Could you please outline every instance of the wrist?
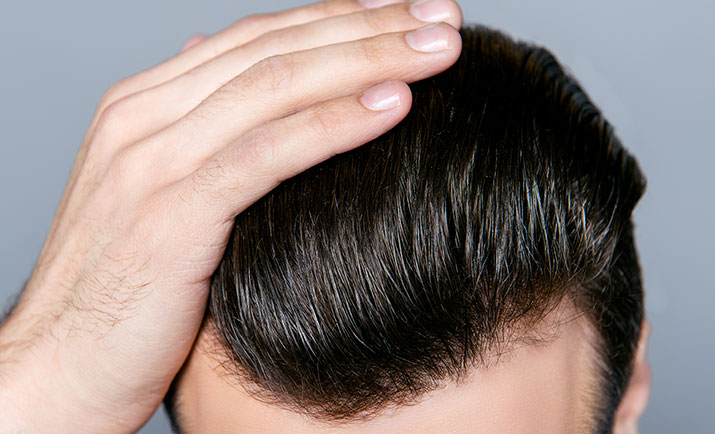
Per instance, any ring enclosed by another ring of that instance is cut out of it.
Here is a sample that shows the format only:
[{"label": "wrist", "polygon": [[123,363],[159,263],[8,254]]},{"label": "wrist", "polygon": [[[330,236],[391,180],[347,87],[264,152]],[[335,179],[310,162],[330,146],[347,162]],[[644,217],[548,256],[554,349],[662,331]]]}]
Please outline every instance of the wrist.
[{"label": "wrist", "polygon": [[94,432],[111,432],[92,422],[98,414],[81,404],[86,401],[79,383],[72,381],[63,367],[61,345],[46,325],[32,324],[17,315],[0,327],[0,433],[23,433],[46,432],[50,426],[52,432],[72,432],[76,433],[89,432],[94,425]]},{"label": "wrist", "polygon": [[111,368],[98,363],[90,352],[67,349],[67,342],[61,342],[56,336],[61,333],[48,331],[40,336],[36,334],[32,342],[16,342],[6,345],[7,340],[3,337],[4,326],[0,331],[0,343],[10,349],[4,351],[0,347],[0,433],[29,433],[50,431],[55,432],[88,433],[134,433],[145,421],[143,414],[145,406],[140,399],[119,398],[127,394],[117,390],[116,379],[109,379]]},{"label": "wrist", "polygon": [[54,430],[63,431],[65,426],[61,417],[62,407],[68,400],[57,402],[55,390],[60,389],[60,379],[53,365],[53,359],[41,341],[45,340],[34,330],[21,324],[16,320],[5,324],[0,331],[0,432],[36,432],[43,431],[42,426],[52,426]]}]

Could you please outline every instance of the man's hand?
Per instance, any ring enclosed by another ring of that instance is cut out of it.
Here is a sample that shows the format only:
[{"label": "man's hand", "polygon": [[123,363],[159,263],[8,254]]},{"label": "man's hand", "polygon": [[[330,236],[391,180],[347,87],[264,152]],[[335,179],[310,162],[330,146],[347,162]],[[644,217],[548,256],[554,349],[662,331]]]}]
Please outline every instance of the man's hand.
[{"label": "man's hand", "polygon": [[[0,328],[0,432],[131,432],[142,426],[155,410],[190,350],[204,314],[210,279],[223,255],[236,215],[282,181],[332,156],[363,144],[395,126],[408,112],[412,97],[405,83],[423,79],[452,66],[460,52],[461,11],[452,0],[412,3],[389,0],[336,0],[272,14],[249,16],[212,37],[191,41],[190,47],[169,61],[113,85],[102,100],[79,153],[36,267],[16,309]],[[410,32],[432,21],[443,23]]]}]

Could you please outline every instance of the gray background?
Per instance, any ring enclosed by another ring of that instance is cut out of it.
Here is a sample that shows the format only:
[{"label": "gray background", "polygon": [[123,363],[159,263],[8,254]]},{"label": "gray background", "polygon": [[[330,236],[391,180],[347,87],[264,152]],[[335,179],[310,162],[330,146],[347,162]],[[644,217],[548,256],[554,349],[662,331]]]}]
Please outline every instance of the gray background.
[{"label": "gray background", "polygon": [[[557,1],[511,0],[484,2],[462,0],[466,21],[485,23],[548,46],[574,72],[617,129],[624,142],[637,155],[649,180],[648,192],[636,213],[637,233],[647,288],[647,310],[654,327],[650,350],[655,379],[650,405],[640,427],[644,433],[713,433],[712,418],[715,411],[715,375],[712,370],[715,323],[712,271],[715,242],[712,167],[715,156],[715,85],[712,80],[715,63],[715,6],[711,1],[683,0],[676,2],[644,0]],[[248,13],[269,11],[300,5],[303,1],[263,0],[259,6],[234,0],[170,1],[124,0],[120,2],[0,0],[0,63],[0,207],[0,304],[16,293],[29,275],[43,243],[78,148],[101,94],[114,82],[163,60],[179,49],[185,39],[195,32],[213,33]],[[169,432],[162,411],[141,432],[145,434]]]}]

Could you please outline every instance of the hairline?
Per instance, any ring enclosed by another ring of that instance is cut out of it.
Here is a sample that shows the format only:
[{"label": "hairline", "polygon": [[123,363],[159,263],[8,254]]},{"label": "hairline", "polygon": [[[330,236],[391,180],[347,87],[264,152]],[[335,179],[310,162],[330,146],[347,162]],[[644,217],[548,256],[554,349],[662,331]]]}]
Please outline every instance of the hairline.
[{"label": "hairline", "polygon": [[[580,398],[588,412],[576,421],[577,426],[591,434],[600,434],[601,423],[600,414],[605,398],[605,375],[609,374],[603,352],[605,343],[592,320],[567,296],[547,309],[545,314],[524,331],[518,338],[510,342],[500,351],[485,358],[495,362],[476,365],[469,369],[468,374],[479,368],[487,369],[505,361],[518,348],[526,346],[548,346],[559,338],[562,326],[573,321],[583,321],[583,328],[588,344],[588,374],[587,384],[581,392]],[[390,404],[366,416],[348,420],[323,420],[280,401],[268,398],[264,391],[250,381],[239,385],[254,399],[299,414],[306,415],[312,422],[325,427],[345,427],[380,417],[386,410],[419,404],[421,400],[427,393],[420,395],[415,402]],[[217,365],[211,369],[223,378],[229,377],[239,381],[244,377],[225,365],[233,364],[226,352],[228,348],[220,344],[221,340],[210,315],[206,315],[201,329],[207,328],[208,339],[202,345],[193,347],[195,351],[199,351],[216,361]],[[173,434],[187,434],[181,409],[183,391],[178,390],[176,380],[171,386],[163,403]],[[461,382],[462,378],[452,379],[448,378],[440,384],[438,388]],[[558,322],[549,320],[556,310],[560,316]],[[542,333],[546,321],[546,332]]]}]

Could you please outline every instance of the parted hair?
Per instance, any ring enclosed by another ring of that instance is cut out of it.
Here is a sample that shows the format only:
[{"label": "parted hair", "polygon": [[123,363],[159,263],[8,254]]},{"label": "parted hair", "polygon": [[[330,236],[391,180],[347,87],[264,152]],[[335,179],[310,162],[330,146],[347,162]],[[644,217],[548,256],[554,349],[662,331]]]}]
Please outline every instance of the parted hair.
[{"label": "parted hair", "polygon": [[456,64],[441,74],[411,85],[414,105],[404,121],[389,132],[363,146],[334,157],[286,181],[238,215],[225,255],[213,277],[206,319],[220,345],[224,368],[248,382],[257,397],[329,421],[347,421],[372,416],[388,406],[406,404],[447,381],[457,379],[484,362],[486,354],[513,343],[511,330],[524,325],[533,326],[561,301],[568,299],[595,329],[599,376],[597,432],[608,432],[631,370],[643,316],[643,292],[630,215],[646,186],[635,158],[627,152],[604,117],[575,80],[548,50],[482,26],[462,27],[463,50]]}]

